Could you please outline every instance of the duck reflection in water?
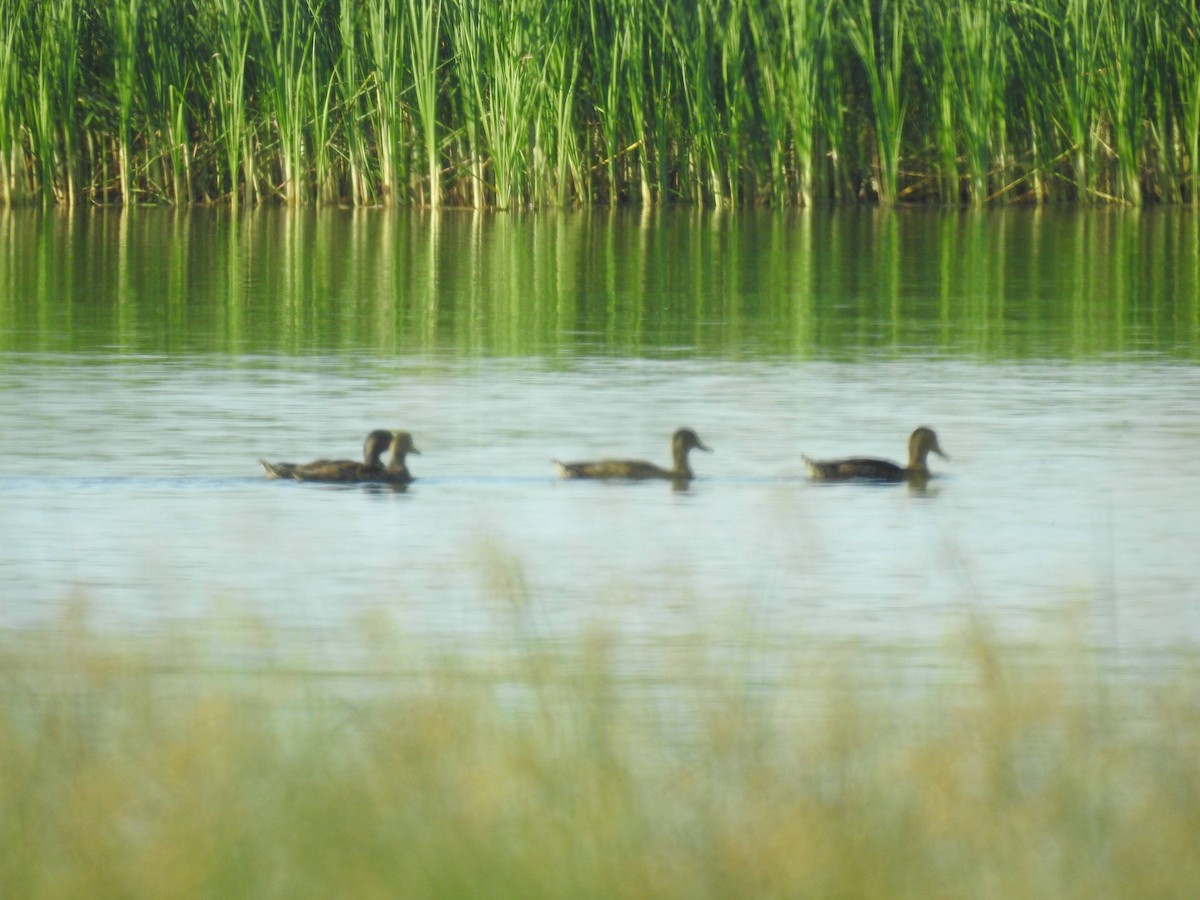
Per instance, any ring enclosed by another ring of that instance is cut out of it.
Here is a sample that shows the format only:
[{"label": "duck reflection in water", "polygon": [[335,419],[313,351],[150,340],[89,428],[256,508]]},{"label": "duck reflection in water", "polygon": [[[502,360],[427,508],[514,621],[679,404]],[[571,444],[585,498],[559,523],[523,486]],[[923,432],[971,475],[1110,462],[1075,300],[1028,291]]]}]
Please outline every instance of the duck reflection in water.
[{"label": "duck reflection in water", "polygon": [[671,440],[672,467],[668,469],[643,460],[629,459],[604,459],[597,461],[567,462],[554,461],[559,476],[568,479],[634,480],[670,480],[677,489],[685,489],[690,481],[695,477],[688,460],[688,454],[693,449],[711,452],[692,429],[684,427],[676,430]]},{"label": "duck reflection in water", "polygon": [[905,467],[890,461],[872,458],[848,458],[832,460],[816,460],[803,456],[812,480],[839,482],[907,483],[918,488],[923,488],[932,476],[927,464],[927,456],[932,452],[949,461],[948,455],[940,448],[936,433],[930,428],[922,426],[913,431],[910,437],[908,463]]},{"label": "duck reflection in water", "polygon": [[[406,455],[411,452],[420,455],[409,432],[401,431],[374,430],[367,435],[363,447],[364,461],[322,459],[304,464],[259,462],[269,478],[330,483],[379,483],[405,485],[414,480],[406,465]],[[386,467],[382,462],[382,454],[390,448],[391,457]]]}]

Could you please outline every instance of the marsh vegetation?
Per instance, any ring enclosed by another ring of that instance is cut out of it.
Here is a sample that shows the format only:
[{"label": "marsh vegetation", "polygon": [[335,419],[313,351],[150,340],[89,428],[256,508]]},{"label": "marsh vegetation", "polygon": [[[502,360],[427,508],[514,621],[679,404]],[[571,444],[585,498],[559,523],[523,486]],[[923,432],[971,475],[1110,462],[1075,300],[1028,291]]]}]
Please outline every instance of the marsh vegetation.
[{"label": "marsh vegetation", "polygon": [[[555,648],[493,635],[493,654],[430,654],[378,620],[364,627],[358,668],[322,671],[248,621],[215,629],[146,639],[105,635],[70,615],[50,631],[3,634],[0,643],[0,882],[9,896],[520,897],[1191,897],[1200,874],[1194,843],[1200,808],[1200,711],[1189,666],[1151,686],[1104,669],[1068,632],[1034,647],[1003,643],[976,623],[948,641],[942,669],[906,667],[902,654],[853,645],[800,652],[770,680],[728,663],[729,633],[679,648],[658,647],[663,677],[645,681],[621,664],[629,651],[602,630]],[[754,635],[742,635],[744,658],[754,657]]]},{"label": "marsh vegetation", "polygon": [[533,0],[13,0],[0,6],[0,203],[299,203],[499,207],[681,202],[700,205],[928,202],[981,205],[993,202],[1195,203],[1200,150],[1200,11],[1191,3],[1138,3],[1131,0],[680,0],[593,0],[572,4]]}]

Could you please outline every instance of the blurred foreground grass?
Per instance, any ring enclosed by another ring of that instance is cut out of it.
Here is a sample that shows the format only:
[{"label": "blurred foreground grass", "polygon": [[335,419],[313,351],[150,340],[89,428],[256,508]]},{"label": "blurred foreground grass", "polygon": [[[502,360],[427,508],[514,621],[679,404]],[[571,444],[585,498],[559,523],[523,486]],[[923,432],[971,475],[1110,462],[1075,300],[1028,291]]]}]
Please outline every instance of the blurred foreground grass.
[{"label": "blurred foreground grass", "polygon": [[707,666],[703,649],[676,676],[643,683],[621,672],[612,640],[599,636],[545,652],[528,645],[498,664],[444,656],[400,665],[385,641],[367,651],[379,665],[347,680],[280,663],[258,668],[203,664],[187,639],[119,639],[69,624],[44,634],[0,635],[0,896],[17,898],[202,897],[572,897],[733,897],[998,898],[1195,897],[1200,883],[1200,701],[1193,670],[1154,684],[1110,680],[1070,641],[1037,651],[1009,649],[976,633],[961,640],[956,675],[891,680],[871,652],[850,649],[809,661],[771,683]]}]

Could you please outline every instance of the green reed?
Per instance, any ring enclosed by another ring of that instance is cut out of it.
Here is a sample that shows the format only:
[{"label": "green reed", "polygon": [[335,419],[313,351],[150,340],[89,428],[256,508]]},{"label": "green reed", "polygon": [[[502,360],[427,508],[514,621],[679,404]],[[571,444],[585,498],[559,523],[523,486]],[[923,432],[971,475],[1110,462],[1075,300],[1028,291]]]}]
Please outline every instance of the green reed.
[{"label": "green reed", "polygon": [[931,102],[928,114],[935,151],[934,165],[939,183],[939,195],[943,202],[952,203],[959,197],[958,130],[955,123],[958,112],[957,99],[959,80],[956,64],[956,30],[952,10],[944,4],[930,5],[929,14],[936,28],[931,29],[932,47],[925,47],[917,57]]},{"label": "green reed", "polygon": [[657,134],[670,116],[673,99],[663,92],[663,69],[675,63],[665,51],[665,6],[661,12],[644,0],[619,0],[592,3],[590,30],[594,76],[599,85],[592,102],[603,139],[597,170],[603,168],[605,195],[613,204],[625,197],[640,196],[642,204],[651,205],[662,196],[662,177],[650,174],[662,159],[663,148]]},{"label": "green reed", "polygon": [[465,154],[462,164],[469,184],[469,204],[478,210],[486,206],[485,155],[482,118],[485,107],[484,61],[482,51],[484,25],[473,2],[465,0],[453,10],[450,26],[458,76],[457,108],[463,124]]},{"label": "green reed", "polygon": [[[336,76],[331,85],[330,101],[337,108],[337,140],[345,155],[345,188],[354,205],[365,205],[370,202],[371,194],[366,175],[370,167],[370,156],[366,149],[365,129],[358,124],[366,121],[365,99],[367,95],[365,62],[358,37],[359,23],[354,4],[345,3],[338,8],[338,40],[340,51],[335,63]],[[332,134],[327,140],[334,140]]]},{"label": "green reed", "polygon": [[482,97],[482,128],[491,164],[495,207],[508,210],[523,201],[533,162],[536,117],[545,93],[546,22],[544,16],[548,10],[539,0],[512,0],[505,4],[481,3],[477,6],[484,30],[486,46],[483,55],[484,93]]},{"label": "green reed", "polygon": [[927,8],[929,28],[913,36],[921,43],[914,50],[923,88],[930,100],[925,113],[925,128],[932,133],[935,160],[930,177],[937,177],[939,195],[944,202],[956,203],[964,193],[971,205],[982,206],[991,196],[994,170],[1003,175],[1007,156],[1005,116],[1008,50],[1014,40],[1007,17],[1005,0],[988,0],[972,5],[943,0]]},{"label": "green reed", "polygon": [[1141,14],[1141,2],[1112,4],[1104,11],[1106,20],[1104,61],[1101,94],[1110,136],[1115,174],[1111,179],[1111,193],[1120,201],[1134,205],[1141,204],[1140,168],[1138,156],[1142,146],[1140,135],[1146,98],[1147,63],[1153,50],[1142,31],[1145,23]]},{"label": "green reed", "polygon": [[[756,57],[763,61],[760,70],[763,130],[768,149],[768,179],[771,203],[783,206],[793,190],[797,205],[810,206],[815,198],[815,157],[821,122],[818,93],[822,60],[828,50],[827,27],[831,0],[788,0],[774,13],[752,3],[747,10]],[[794,187],[789,189],[789,180],[794,181]],[[789,166],[789,155],[795,162]]]},{"label": "green reed", "polygon": [[139,56],[139,69],[143,87],[143,107],[146,116],[147,162],[152,165],[157,157],[162,172],[160,194],[164,200],[178,204],[191,203],[195,197],[192,175],[192,123],[196,117],[190,105],[194,98],[189,86],[198,75],[192,66],[192,25],[181,5],[160,0],[151,4],[143,17],[147,51]]},{"label": "green reed", "polygon": [[630,29],[618,26],[616,22],[605,19],[606,14],[615,17],[625,10],[610,4],[602,4],[593,0],[588,7],[590,47],[594,70],[592,74],[596,92],[594,110],[603,150],[602,164],[608,197],[614,202],[617,197],[617,170],[624,78],[623,60],[629,56]]},{"label": "green reed", "polygon": [[874,152],[873,185],[882,206],[894,206],[899,200],[899,171],[903,130],[907,109],[907,101],[901,84],[905,66],[906,17],[905,0],[882,0],[877,4],[869,0],[850,0],[842,21],[847,39],[865,74],[870,105],[869,130],[874,134],[871,148]]},{"label": "green reed", "polygon": [[20,165],[21,151],[19,137],[21,117],[20,91],[22,86],[20,65],[22,57],[20,42],[22,38],[23,7],[28,0],[0,6],[0,202],[11,206],[21,187],[17,175]]},{"label": "green reed", "polygon": [[252,18],[254,53],[265,75],[261,86],[265,113],[277,143],[273,157],[279,168],[275,188],[286,203],[296,203],[304,199],[311,186],[305,172],[310,149],[305,135],[316,115],[312,93],[307,90],[309,79],[317,76],[311,70],[316,64],[316,27],[318,7],[308,2],[268,4],[267,0],[258,0]]},{"label": "green reed", "polygon": [[[358,186],[354,195],[362,201],[377,195],[386,206],[406,201],[408,124],[402,100],[407,89],[408,28],[400,0],[368,0],[363,27],[351,22],[351,28],[365,27],[365,34],[358,34],[364,57],[363,87],[367,94],[365,119],[366,125],[361,160],[355,171],[356,177],[375,182],[374,191]],[[356,119],[347,127],[358,135],[364,131]],[[343,55],[347,52],[349,36],[343,29]],[[371,159],[369,147],[373,150],[375,159]],[[372,168],[376,174],[370,179]]]},{"label": "green reed", "polygon": [[116,136],[118,151],[119,192],[122,203],[128,206],[132,200],[132,116],[138,57],[139,18],[143,0],[114,0],[108,7],[109,18],[108,23],[112,42],[111,51],[117,108]]},{"label": "green reed", "polygon": [[[1200,11],[1193,6],[1187,11],[1181,11],[1172,28],[1167,29],[1168,35],[1182,35],[1184,39],[1164,42],[1168,48],[1163,57],[1169,73],[1160,79],[1159,84],[1165,88],[1160,104],[1163,116],[1177,125],[1177,138],[1169,143],[1175,171],[1180,174],[1178,181],[1187,184],[1187,189],[1179,191],[1194,203],[1200,198],[1200,141]],[[1178,119],[1171,113],[1178,108]]]},{"label": "green reed", "polygon": [[78,52],[80,42],[80,0],[46,0],[41,4],[29,4],[30,19],[24,24],[33,32],[24,44],[26,52],[26,82],[20,86],[29,103],[22,124],[29,134],[29,143],[37,168],[36,178],[44,203],[59,202],[74,206],[79,200],[79,172],[82,167],[83,145],[80,121],[73,110],[81,82],[82,61]]},{"label": "green reed", "polygon": [[714,52],[714,2],[705,2],[693,7],[672,6],[666,24],[670,42],[668,53],[675,58],[680,80],[681,147],[675,162],[683,195],[694,202],[711,202],[720,205],[725,197],[721,178],[720,145],[721,130],[716,101],[714,79],[711,75]]},{"label": "green reed", "polygon": [[975,7],[962,6],[958,12],[961,52],[954,61],[954,69],[961,74],[956,96],[958,100],[959,120],[965,149],[969,196],[973,205],[982,205],[990,195],[989,179],[993,156],[1003,158],[1005,147],[998,134],[999,111],[1002,107],[1007,45],[1010,40],[1003,18],[1003,8],[999,0],[986,0]]},{"label": "green reed", "polygon": [[[621,21],[616,31],[619,40],[612,45],[621,47],[620,60],[613,66],[619,70],[626,91],[623,105],[628,109],[629,147],[637,165],[637,184],[642,204],[648,206],[655,202],[656,195],[661,195],[661,182],[657,186],[651,175],[652,150],[662,151],[660,146],[651,144],[651,120],[662,113],[657,107],[656,80],[653,71],[656,55],[650,43],[654,38],[654,23],[651,18],[652,8],[645,0],[628,0],[615,6]],[[612,147],[611,151],[616,152],[620,148]]]},{"label": "green reed", "polygon": [[416,116],[424,142],[428,177],[428,205],[436,210],[442,203],[440,148],[438,141],[439,111],[438,107],[440,67],[439,45],[442,31],[441,20],[442,0],[408,0],[406,8],[410,39],[407,43]]},{"label": "green reed", "polygon": [[[580,52],[575,48],[568,49],[566,43],[558,40],[550,49],[550,59],[547,71],[550,102],[548,106],[551,114],[545,127],[552,139],[551,148],[547,155],[552,159],[552,184],[546,193],[553,198],[554,205],[561,207],[567,205],[573,194],[571,187],[576,185],[576,191],[585,202],[589,199],[586,189],[580,189],[585,181],[583,177],[584,164],[575,130],[576,102],[580,68]],[[644,151],[640,156],[644,202],[650,202],[647,183]]]},{"label": "green reed", "polygon": [[903,0],[595,0],[578,7],[544,0],[187,0],[9,0],[0,11],[0,202],[39,196],[44,203],[335,202],[509,207],[621,201],[714,204],[939,201],[945,203],[1061,199],[1126,203],[1195,202],[1200,149],[1199,15],[1191,4],[1157,4],[1139,0],[939,0],[918,7]]},{"label": "green reed", "polygon": [[1069,142],[1065,149],[1071,155],[1075,188],[1079,198],[1088,198],[1093,190],[1097,155],[1098,86],[1095,74],[1102,65],[1101,21],[1093,12],[1094,0],[1067,0],[1063,16],[1054,29],[1062,34],[1062,48],[1055,50],[1056,77],[1052,82],[1061,92],[1055,105],[1061,112],[1061,121]]},{"label": "green reed", "polygon": [[255,155],[255,124],[250,103],[253,73],[250,52],[252,33],[250,11],[241,0],[215,0],[202,8],[205,14],[200,21],[206,44],[212,48],[212,65],[205,70],[215,119],[210,128],[210,140],[216,156],[224,163],[223,177],[224,185],[225,194],[236,207],[240,198],[247,204],[254,202],[257,194]]},{"label": "green reed", "polygon": [[1173,80],[1174,68],[1171,57],[1175,46],[1169,36],[1174,34],[1176,29],[1184,26],[1178,11],[1156,9],[1146,15],[1145,26],[1151,51],[1146,68],[1148,107],[1146,126],[1152,134],[1158,163],[1153,181],[1158,193],[1169,202],[1180,202],[1180,177],[1182,169],[1177,136],[1180,126],[1180,119],[1171,115],[1171,104],[1168,100],[1177,88]]}]

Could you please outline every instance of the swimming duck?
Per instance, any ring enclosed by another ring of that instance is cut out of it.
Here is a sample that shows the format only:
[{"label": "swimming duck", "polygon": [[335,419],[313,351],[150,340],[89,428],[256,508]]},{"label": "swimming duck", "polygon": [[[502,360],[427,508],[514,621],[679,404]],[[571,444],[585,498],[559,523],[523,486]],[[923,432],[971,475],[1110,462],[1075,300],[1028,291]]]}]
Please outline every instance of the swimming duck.
[{"label": "swimming duck", "polygon": [[390,443],[391,456],[386,469],[392,483],[407,483],[415,480],[407,468],[405,457],[409,452],[420,456],[420,451],[415,445],[410,433],[406,431],[396,431]]},{"label": "swimming duck", "polygon": [[804,456],[811,479],[831,481],[922,482],[932,477],[926,462],[929,453],[933,452],[945,459],[950,459],[940,448],[935,432],[927,427],[919,427],[910,435],[908,465],[903,467],[890,461],[868,458],[851,458],[834,460],[816,461]]},{"label": "swimming duck", "polygon": [[[381,461],[383,452],[395,443],[395,437],[392,432],[385,430],[374,430],[367,435],[363,445],[364,461],[322,459],[307,464],[271,463],[264,460],[259,461],[269,478],[289,478],[304,481],[343,483],[368,482],[405,482],[411,479],[405,467],[400,477],[384,467]],[[399,458],[403,466],[403,451]],[[393,446],[393,462],[395,459],[395,450]]]},{"label": "swimming duck", "polygon": [[666,469],[642,460],[621,460],[609,459],[592,462],[577,462],[565,463],[554,460],[559,475],[564,478],[617,479],[639,480],[648,479],[666,479],[679,482],[689,480],[695,476],[688,464],[688,454],[691,449],[710,451],[691,428],[679,428],[674,434],[671,441],[673,465],[671,469]]}]

